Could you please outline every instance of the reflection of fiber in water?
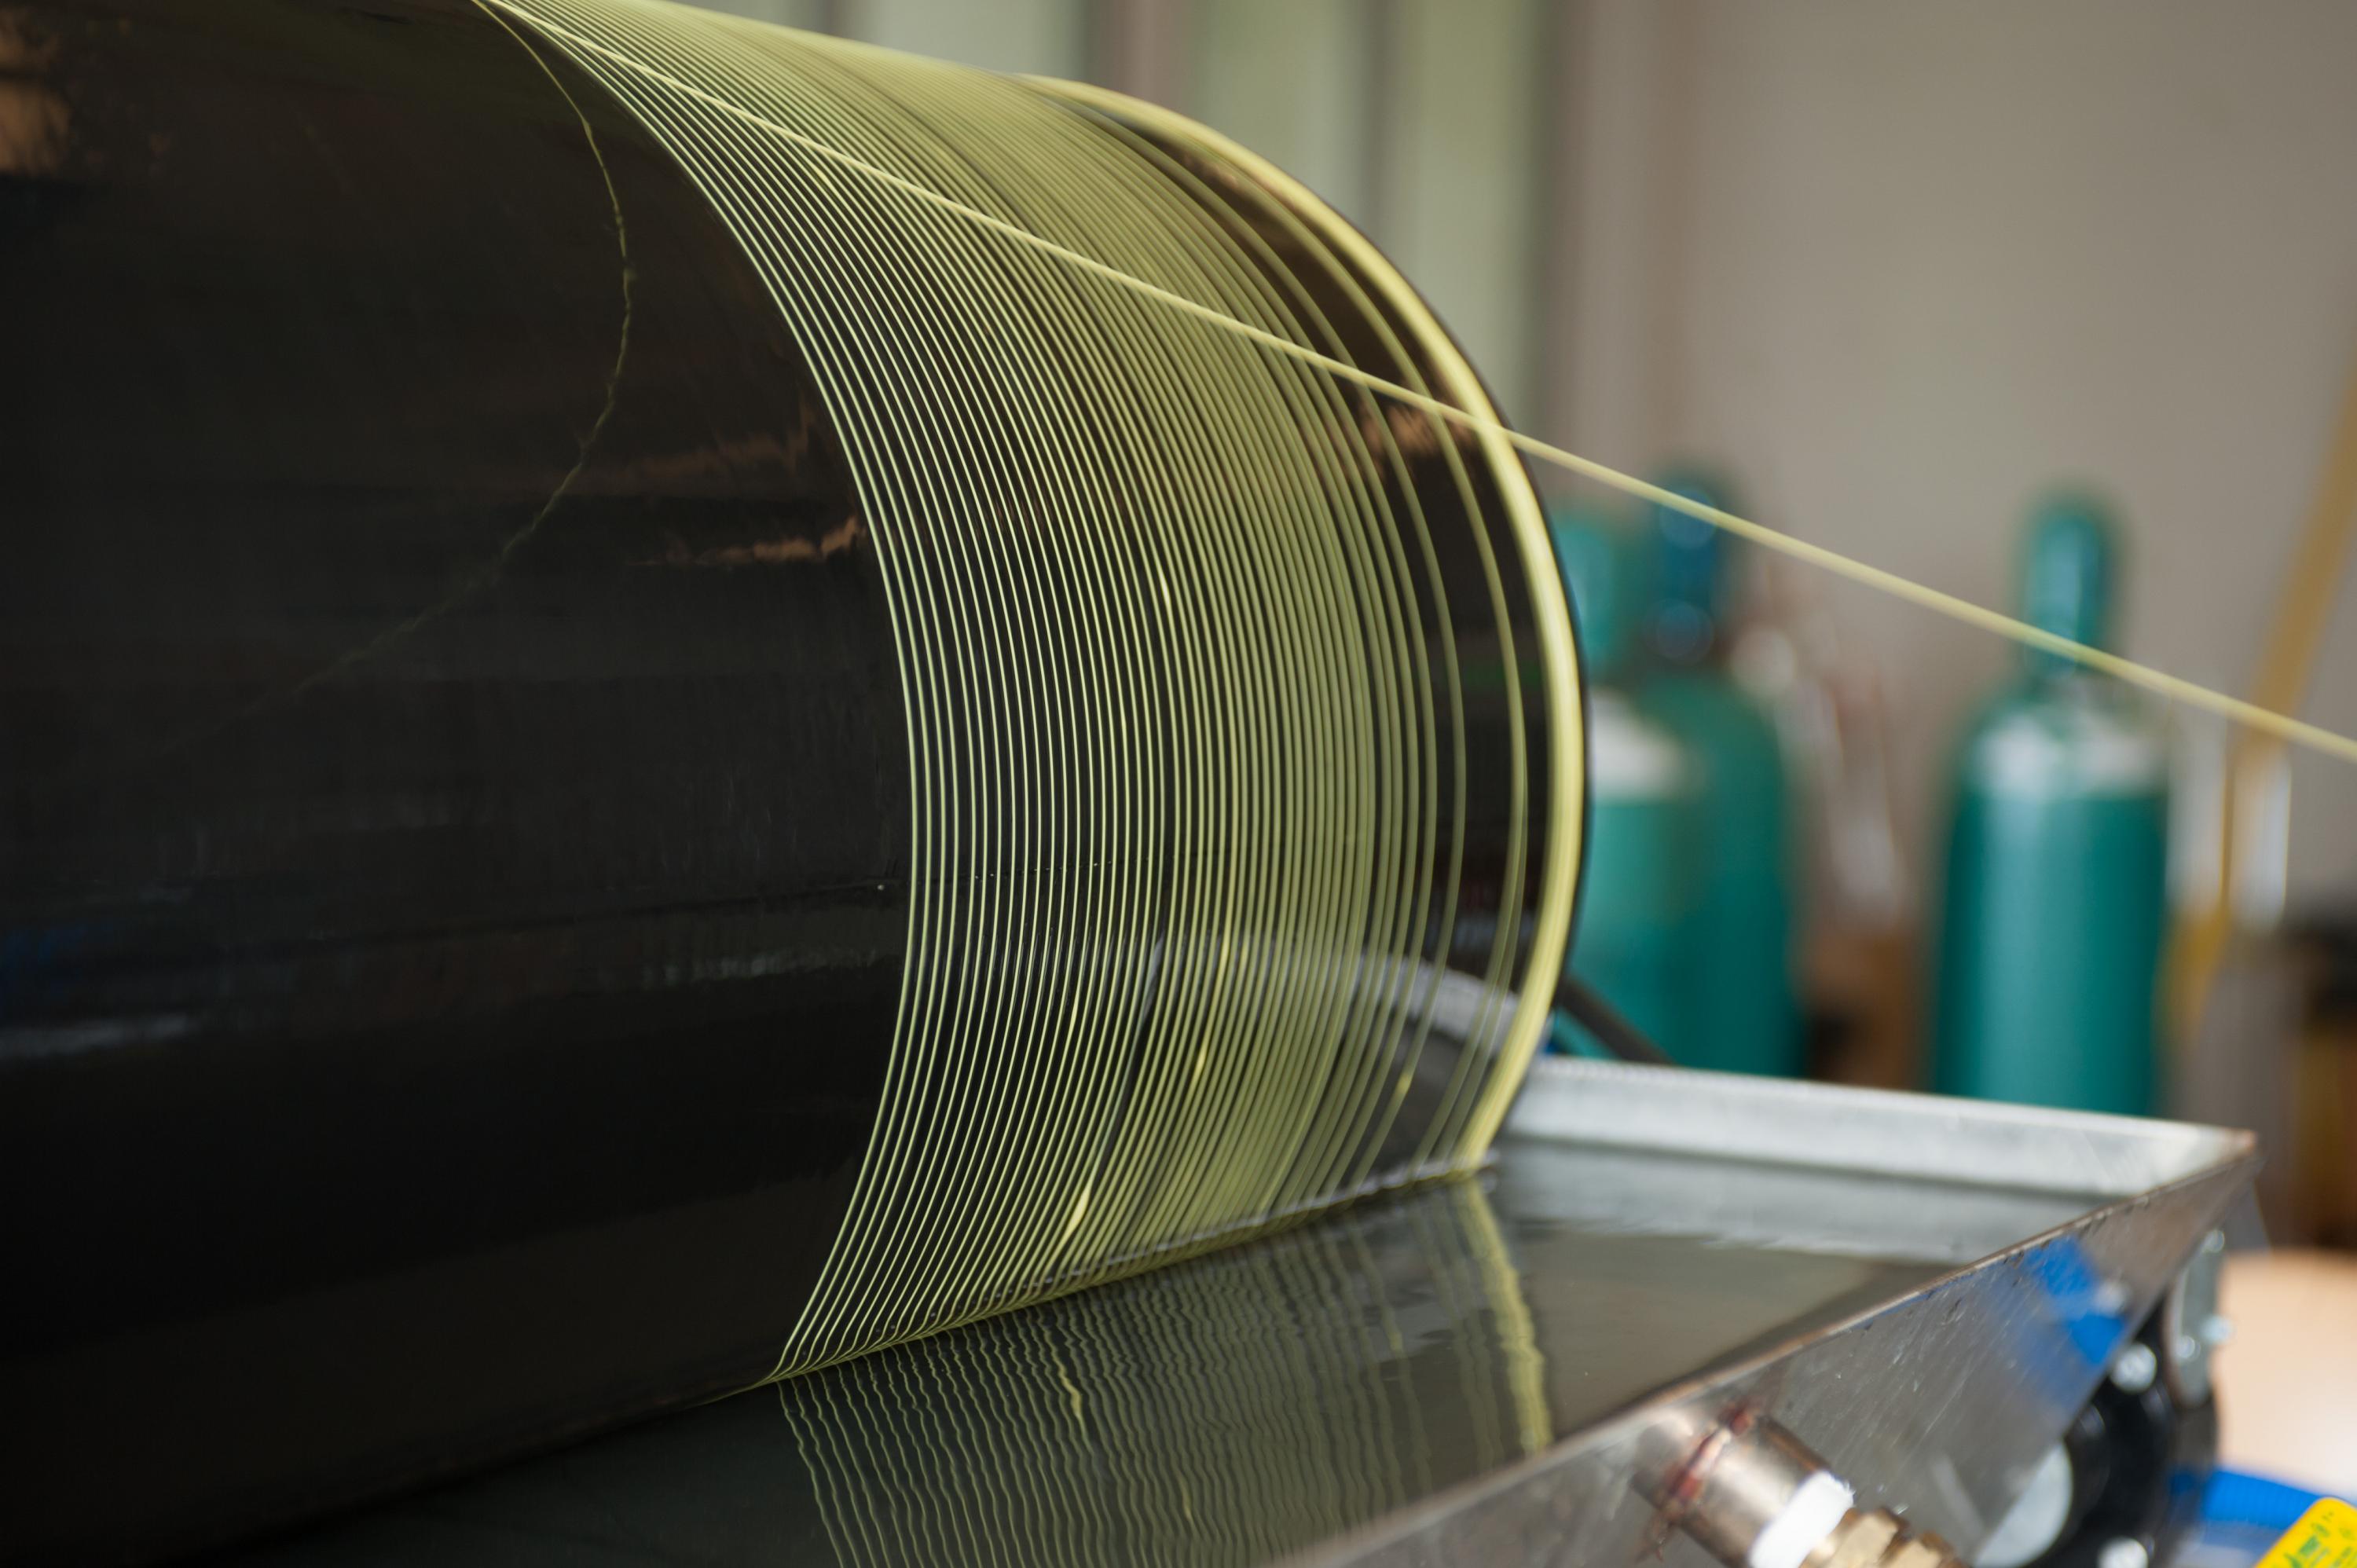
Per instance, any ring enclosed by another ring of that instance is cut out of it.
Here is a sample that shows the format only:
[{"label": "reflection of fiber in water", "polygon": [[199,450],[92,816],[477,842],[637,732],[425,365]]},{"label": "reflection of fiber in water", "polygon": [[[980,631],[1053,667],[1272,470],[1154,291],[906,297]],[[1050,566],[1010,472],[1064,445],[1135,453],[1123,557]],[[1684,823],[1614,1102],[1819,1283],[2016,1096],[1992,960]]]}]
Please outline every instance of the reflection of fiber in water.
[{"label": "reflection of fiber in water", "polygon": [[1451,1181],[1402,1202],[1353,1211],[1246,1250],[974,1326],[954,1335],[780,1384],[837,1563],[1257,1562],[1353,1527],[1545,1443],[1551,1434],[1540,1359],[1520,1289],[1484,1195],[1472,1181]]}]

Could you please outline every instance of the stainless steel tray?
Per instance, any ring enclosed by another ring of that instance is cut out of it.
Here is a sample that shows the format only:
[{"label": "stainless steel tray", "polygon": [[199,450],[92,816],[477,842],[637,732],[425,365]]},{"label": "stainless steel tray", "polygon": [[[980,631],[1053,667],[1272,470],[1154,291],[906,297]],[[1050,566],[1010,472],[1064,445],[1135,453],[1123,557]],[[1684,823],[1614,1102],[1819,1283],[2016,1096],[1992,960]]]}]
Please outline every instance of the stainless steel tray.
[{"label": "stainless steel tray", "polygon": [[1257,1241],[699,1409],[277,1541],[260,1555],[305,1562],[1261,1563],[1628,1564],[1648,1548],[1653,1512],[1631,1487],[1665,1421],[1743,1402],[1770,1412],[1876,1497],[1968,1550],[1988,1530],[2124,1343],[2248,1182],[2256,1159],[2248,1135],[2196,1127],[1656,1069],[1547,1060],[1536,1069],[1488,1176],[1374,1198]]}]

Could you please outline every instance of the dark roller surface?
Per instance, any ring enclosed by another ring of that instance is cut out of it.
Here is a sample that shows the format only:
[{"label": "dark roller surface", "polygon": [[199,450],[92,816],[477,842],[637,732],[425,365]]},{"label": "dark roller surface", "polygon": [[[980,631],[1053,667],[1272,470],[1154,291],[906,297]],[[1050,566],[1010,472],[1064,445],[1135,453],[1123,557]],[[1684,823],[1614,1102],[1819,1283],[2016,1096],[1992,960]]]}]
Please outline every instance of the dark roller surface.
[{"label": "dark roller surface", "polygon": [[[0,1516],[0,1556],[145,1553],[396,1485],[767,1374],[835,1230],[874,1112],[897,1000],[907,904],[907,746],[879,575],[831,425],[776,310],[701,199],[604,95],[468,5],[32,7],[0,18],[0,289],[9,345],[0,393],[0,1251],[17,1283],[0,1294],[0,1400],[16,1438]],[[594,128],[608,186],[562,81]]]}]

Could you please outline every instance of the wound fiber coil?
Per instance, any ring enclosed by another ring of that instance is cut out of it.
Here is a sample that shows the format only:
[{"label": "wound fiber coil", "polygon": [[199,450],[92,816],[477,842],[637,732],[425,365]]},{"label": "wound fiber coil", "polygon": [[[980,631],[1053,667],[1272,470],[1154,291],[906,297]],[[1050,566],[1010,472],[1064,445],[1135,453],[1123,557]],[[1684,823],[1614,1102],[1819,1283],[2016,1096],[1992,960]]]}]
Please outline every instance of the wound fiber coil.
[{"label": "wound fiber coil", "polygon": [[[925,1329],[1391,1178],[1479,1158],[1532,1051],[1545,999],[1523,982],[1555,970],[1566,925],[1576,802],[1530,795],[1523,764],[1534,743],[1563,745],[1571,679],[1534,504],[1517,469],[1420,413],[1394,422],[1374,398],[1016,246],[811,152],[814,142],[1324,351],[1384,354],[1386,375],[1480,394],[1404,287],[1326,211],[1195,126],[1102,96],[671,7],[538,0],[507,8],[630,107],[712,201],[772,291],[838,420],[893,611],[913,779],[911,948],[881,1108],[845,1223],[780,1369]],[[1425,953],[1472,954],[1480,988],[1437,1094],[1413,1093],[1441,998]],[[1510,767],[1471,777],[1460,618],[1498,681]],[[1483,790],[1504,830],[1484,940],[1464,941],[1468,797]],[[1453,606],[1433,537],[1437,524],[1478,563],[1480,597]],[[1536,863],[1530,817],[1554,808],[1557,865]],[[1008,1220],[975,1228],[977,1203]]]}]

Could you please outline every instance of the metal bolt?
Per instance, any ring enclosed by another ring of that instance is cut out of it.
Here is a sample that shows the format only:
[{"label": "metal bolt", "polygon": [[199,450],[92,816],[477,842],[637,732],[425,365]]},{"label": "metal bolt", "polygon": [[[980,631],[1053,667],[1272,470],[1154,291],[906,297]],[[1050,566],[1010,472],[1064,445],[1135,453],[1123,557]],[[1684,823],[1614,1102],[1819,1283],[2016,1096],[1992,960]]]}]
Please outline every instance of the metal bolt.
[{"label": "metal bolt", "polygon": [[2199,1331],[2199,1337],[2205,1344],[2213,1348],[2224,1346],[2232,1341],[2234,1336],[2234,1326],[2230,1319],[2222,1315],[2212,1314],[2205,1319]]},{"label": "metal bolt", "polygon": [[2110,1381],[2128,1394],[2140,1394],[2151,1386],[2158,1372],[2158,1359],[2151,1348],[2139,1340],[2129,1344],[2119,1352],[2110,1369]]},{"label": "metal bolt", "polygon": [[2132,1538],[2121,1537],[2106,1541],[2097,1553],[2097,1568],[2148,1568],[2149,1553],[2143,1542]]}]

